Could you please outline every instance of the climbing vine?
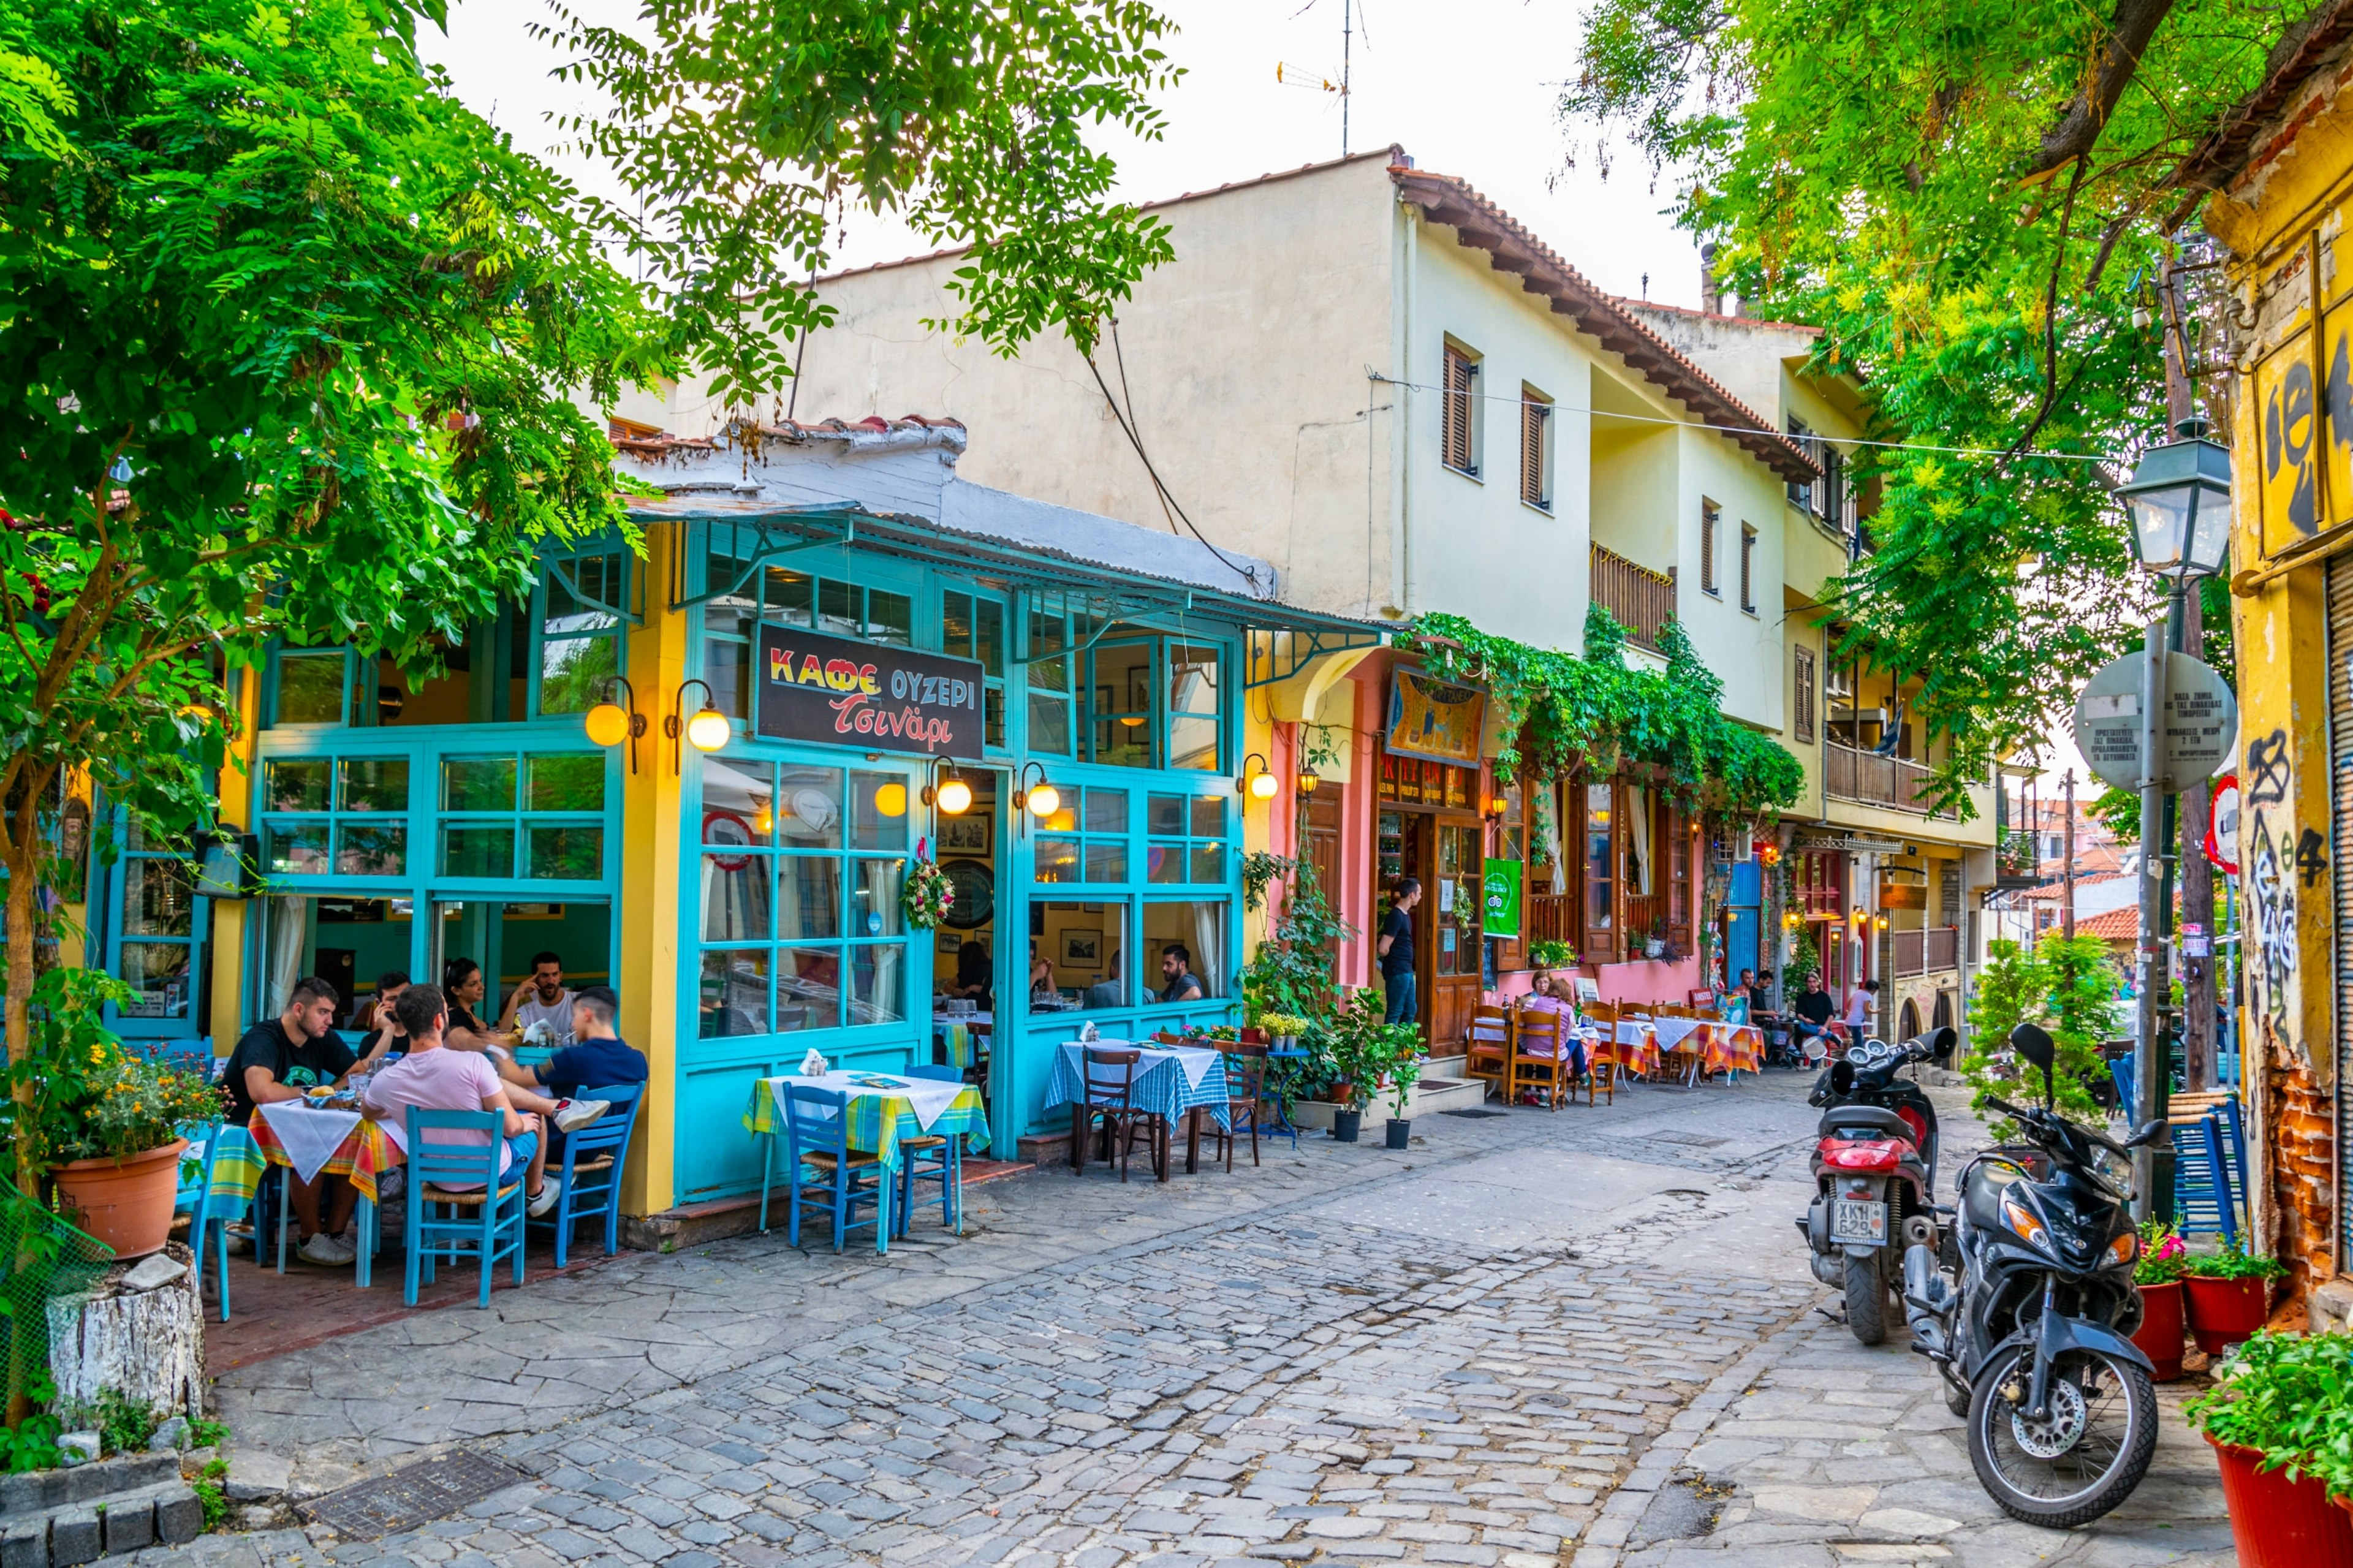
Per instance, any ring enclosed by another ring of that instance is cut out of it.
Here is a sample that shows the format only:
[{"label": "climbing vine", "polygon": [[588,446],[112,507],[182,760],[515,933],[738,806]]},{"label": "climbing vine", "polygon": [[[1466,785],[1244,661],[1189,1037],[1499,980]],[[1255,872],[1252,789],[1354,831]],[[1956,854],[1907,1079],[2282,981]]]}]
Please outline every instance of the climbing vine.
[{"label": "climbing vine", "polygon": [[1440,678],[1482,682],[1500,709],[1504,747],[1494,761],[1499,779],[1556,779],[1579,769],[1605,777],[1629,760],[1665,769],[1670,790],[1685,803],[1728,818],[1748,818],[1795,803],[1803,785],[1803,766],[1784,748],[1722,714],[1723,681],[1702,662],[1678,622],[1669,620],[1659,637],[1668,666],[1663,672],[1629,668],[1621,654],[1627,634],[1607,609],[1596,604],[1588,613],[1584,658],[1485,634],[1457,615],[1423,615],[1399,641]]}]

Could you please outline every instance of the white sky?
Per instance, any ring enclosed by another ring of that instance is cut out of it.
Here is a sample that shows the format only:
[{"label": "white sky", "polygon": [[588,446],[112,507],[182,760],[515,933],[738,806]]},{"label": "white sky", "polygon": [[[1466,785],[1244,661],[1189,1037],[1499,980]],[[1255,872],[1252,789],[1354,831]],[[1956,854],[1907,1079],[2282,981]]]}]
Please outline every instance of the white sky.
[{"label": "white sky", "polygon": [[[1620,148],[1613,178],[1601,180],[1588,155],[1575,171],[1564,167],[1568,141],[1553,112],[1560,81],[1573,71],[1578,6],[1556,0],[1454,0],[1436,7],[1393,0],[1360,0],[1353,58],[1350,147],[1356,152],[1400,142],[1421,167],[1465,177],[1519,217],[1599,286],[1620,293],[1650,298],[1691,307],[1698,303],[1698,257],[1694,240],[1662,216],[1672,186],[1651,190],[1648,169]],[[1278,62],[1337,78],[1341,63],[1340,0],[1161,0],[1161,9],[1182,28],[1166,47],[1188,74],[1163,105],[1169,121],[1162,142],[1113,145],[1123,171],[1122,194],[1138,201],[1163,197],[1333,157],[1341,150],[1337,97],[1276,82]],[[543,153],[559,139],[543,117],[589,106],[582,88],[547,79],[558,57],[526,35],[526,26],[549,16],[543,0],[456,0],[447,37],[425,28],[424,53],[448,68],[464,100],[513,134],[520,146]],[[927,249],[887,220],[852,218],[841,265],[860,265]],[[575,0],[579,10],[620,24],[635,13],[628,0]]]}]

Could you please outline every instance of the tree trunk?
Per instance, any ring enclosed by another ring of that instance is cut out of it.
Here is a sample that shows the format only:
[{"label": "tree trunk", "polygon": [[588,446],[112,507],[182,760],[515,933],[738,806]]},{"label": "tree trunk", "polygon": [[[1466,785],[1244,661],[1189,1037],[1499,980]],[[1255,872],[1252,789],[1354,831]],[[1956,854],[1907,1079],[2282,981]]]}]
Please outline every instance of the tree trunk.
[{"label": "tree trunk", "polygon": [[[37,868],[17,852],[16,824],[11,824],[6,859],[5,1026],[15,1110],[15,1181],[27,1201],[38,1202],[40,1168],[32,1131],[35,1104],[34,1084],[24,1068],[31,1055],[29,997],[36,981]],[[29,1415],[35,1337],[20,1324],[9,1341],[5,1424],[14,1429]],[[35,805],[22,796],[18,809],[28,826]],[[16,1268],[31,1268],[33,1259],[19,1258]],[[29,1231],[19,1245],[29,1245]]]}]

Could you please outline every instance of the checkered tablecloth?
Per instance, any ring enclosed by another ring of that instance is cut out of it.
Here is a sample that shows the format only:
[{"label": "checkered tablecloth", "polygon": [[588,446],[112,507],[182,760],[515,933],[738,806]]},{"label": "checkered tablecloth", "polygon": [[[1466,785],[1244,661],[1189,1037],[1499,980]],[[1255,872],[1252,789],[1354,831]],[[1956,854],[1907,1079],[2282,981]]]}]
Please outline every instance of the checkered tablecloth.
[{"label": "checkered tablecloth", "polygon": [[1693,1034],[1702,1052],[1702,1065],[1704,1072],[1761,1072],[1764,1056],[1764,1032],[1755,1026],[1704,1021]]},{"label": "checkered tablecloth", "polygon": [[1606,1039],[1599,1025],[1586,1025],[1577,1031],[1587,1044],[1589,1061],[1611,1060],[1622,1070],[1654,1079],[1662,1072],[1662,1059],[1655,1030],[1649,1023],[1628,1020],[1617,1023],[1614,1037]]},{"label": "checkered tablecloth", "polygon": [[[319,1173],[349,1176],[354,1190],[368,1202],[377,1201],[379,1175],[402,1163],[402,1157],[378,1122],[362,1116],[319,1168]],[[248,1130],[258,1154],[268,1163],[292,1169],[296,1163],[265,1116],[257,1113]],[[216,1169],[216,1192],[220,1184]]]},{"label": "checkered tablecloth", "polygon": [[[1104,1038],[1093,1043],[1099,1047],[1139,1049],[1143,1054],[1131,1086],[1131,1103],[1173,1125],[1192,1109],[1209,1109],[1221,1128],[1229,1125],[1229,1089],[1222,1053],[1208,1048],[1172,1049]],[[1067,1042],[1057,1051],[1045,1098],[1045,1110],[1082,1103],[1086,1098],[1082,1042]]]},{"label": "checkered tablecloth", "polygon": [[924,1119],[913,1094],[840,1082],[855,1076],[891,1077],[886,1074],[829,1074],[816,1079],[786,1075],[758,1080],[741,1122],[754,1136],[785,1136],[784,1096],[790,1087],[812,1085],[847,1094],[847,1143],[853,1150],[875,1154],[887,1170],[897,1171],[904,1159],[901,1146],[905,1140],[927,1134],[965,1136],[968,1152],[982,1152],[991,1138],[982,1097],[976,1087],[936,1084],[932,1088],[956,1089],[946,1104]]},{"label": "checkered tablecloth", "polygon": [[[207,1205],[209,1216],[218,1218],[242,1218],[255,1197],[268,1163],[248,1129],[223,1124],[209,1134],[220,1145],[215,1160]],[[206,1152],[206,1141],[195,1138],[183,1155],[183,1171],[193,1161],[200,1167]]]}]

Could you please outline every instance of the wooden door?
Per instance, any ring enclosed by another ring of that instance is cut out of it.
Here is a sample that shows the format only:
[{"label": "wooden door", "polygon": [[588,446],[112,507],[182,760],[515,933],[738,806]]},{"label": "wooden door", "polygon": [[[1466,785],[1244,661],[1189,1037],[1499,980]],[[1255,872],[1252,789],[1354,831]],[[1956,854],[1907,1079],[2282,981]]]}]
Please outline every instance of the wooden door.
[{"label": "wooden door", "polygon": [[1430,940],[1423,972],[1428,977],[1421,1012],[1426,1038],[1434,1053],[1457,1050],[1482,991],[1482,899],[1485,829],[1480,817],[1441,815],[1430,819],[1429,832],[1434,841],[1433,877],[1425,900]]},{"label": "wooden door", "polygon": [[[1326,781],[1305,802],[1301,811],[1299,858],[1313,872],[1319,890],[1327,906],[1336,911],[1342,906],[1340,837],[1345,818],[1343,785]],[[1337,941],[1326,945],[1336,962]]]}]

